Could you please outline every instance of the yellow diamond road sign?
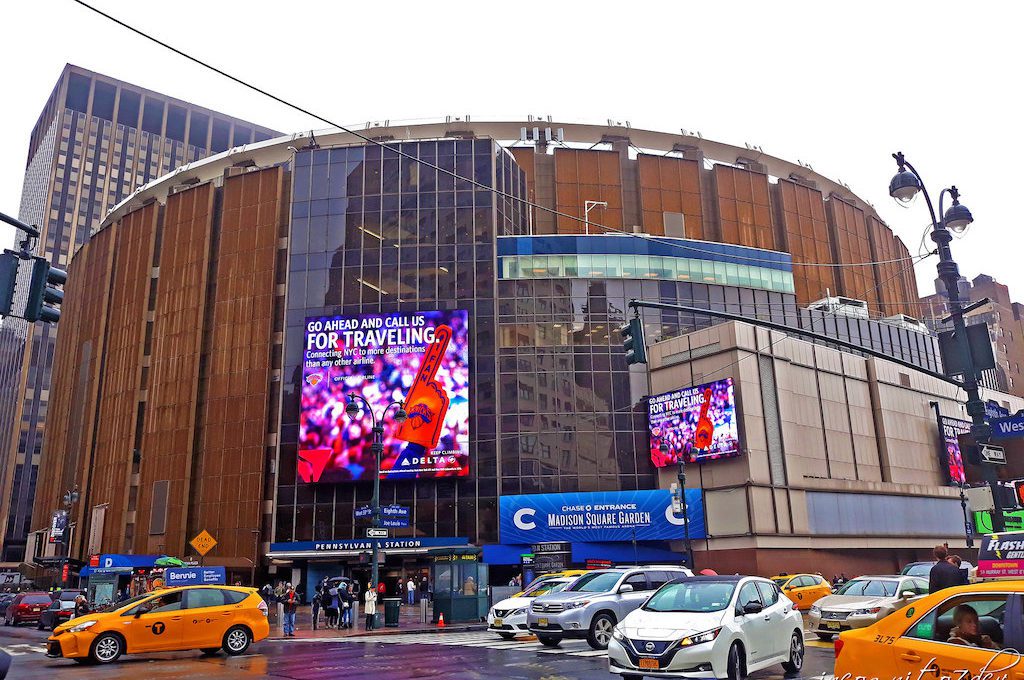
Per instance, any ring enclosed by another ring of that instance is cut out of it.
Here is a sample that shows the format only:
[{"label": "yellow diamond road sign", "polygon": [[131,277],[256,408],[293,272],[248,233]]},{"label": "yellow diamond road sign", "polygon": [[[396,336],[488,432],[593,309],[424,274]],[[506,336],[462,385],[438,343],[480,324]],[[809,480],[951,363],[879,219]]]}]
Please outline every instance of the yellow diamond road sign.
[{"label": "yellow diamond road sign", "polygon": [[204,530],[190,541],[190,545],[202,556],[204,556],[217,545],[217,541],[208,531]]}]

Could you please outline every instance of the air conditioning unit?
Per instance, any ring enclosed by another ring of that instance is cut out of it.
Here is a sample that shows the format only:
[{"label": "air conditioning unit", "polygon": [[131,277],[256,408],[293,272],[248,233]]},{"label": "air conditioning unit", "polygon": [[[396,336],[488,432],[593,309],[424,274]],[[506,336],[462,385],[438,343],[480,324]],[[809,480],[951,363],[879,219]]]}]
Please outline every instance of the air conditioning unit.
[{"label": "air conditioning unit", "polygon": [[841,296],[830,296],[813,302],[808,305],[808,309],[828,312],[834,314],[857,318],[865,319],[869,319],[868,306],[866,301]]}]

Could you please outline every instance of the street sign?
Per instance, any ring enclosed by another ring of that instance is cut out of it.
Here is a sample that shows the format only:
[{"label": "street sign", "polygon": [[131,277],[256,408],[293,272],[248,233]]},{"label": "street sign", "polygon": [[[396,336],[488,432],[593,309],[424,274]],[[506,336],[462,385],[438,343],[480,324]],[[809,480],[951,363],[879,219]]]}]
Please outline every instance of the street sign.
[{"label": "street sign", "polygon": [[190,541],[190,545],[202,556],[204,556],[217,545],[217,540],[205,529]]},{"label": "street sign", "polygon": [[396,505],[390,505],[388,506],[383,506],[381,509],[382,516],[386,518],[403,518],[408,519],[410,516],[410,508],[406,506]]},{"label": "street sign", "polygon": [[389,534],[388,529],[384,528],[374,528],[370,527],[372,528],[367,528],[366,533],[367,538],[388,538]]},{"label": "street sign", "polygon": [[408,518],[399,517],[395,518],[383,517],[381,520],[381,526],[392,528],[406,528],[410,526],[410,522]]},{"label": "street sign", "polygon": [[372,506],[368,505],[356,507],[354,514],[356,519],[367,518],[372,517]]},{"label": "street sign", "polygon": [[986,463],[1005,465],[1006,463],[1005,450],[1001,447],[988,444],[984,444],[979,447],[979,451],[982,461]]},{"label": "street sign", "polygon": [[992,428],[991,437],[994,439],[1004,439],[1024,437],[1024,412],[1010,416],[990,419],[990,424]]}]

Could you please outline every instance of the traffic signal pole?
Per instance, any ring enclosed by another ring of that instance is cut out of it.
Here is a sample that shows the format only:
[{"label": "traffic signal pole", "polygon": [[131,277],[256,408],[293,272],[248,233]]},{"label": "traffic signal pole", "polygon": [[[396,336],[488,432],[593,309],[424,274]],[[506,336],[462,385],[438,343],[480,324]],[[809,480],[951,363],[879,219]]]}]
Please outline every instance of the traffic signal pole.
[{"label": "traffic signal pole", "polygon": [[[41,321],[57,324],[61,313],[57,308],[63,301],[63,293],[59,287],[65,284],[67,277],[66,272],[51,265],[46,257],[32,254],[34,242],[40,235],[38,228],[0,212],[0,220],[27,234],[20,244],[20,252],[6,251],[0,254],[0,316],[16,316],[30,322]],[[15,295],[20,288],[21,294]]]}]

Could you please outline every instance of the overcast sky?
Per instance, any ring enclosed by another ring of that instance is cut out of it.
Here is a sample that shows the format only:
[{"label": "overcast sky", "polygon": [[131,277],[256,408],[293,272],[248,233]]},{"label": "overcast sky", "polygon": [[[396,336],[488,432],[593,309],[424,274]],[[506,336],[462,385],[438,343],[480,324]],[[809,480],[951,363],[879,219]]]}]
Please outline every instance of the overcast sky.
[{"label": "overcast sky", "polygon": [[[705,138],[736,144],[757,143],[767,154],[811,163],[816,171],[847,183],[856,194],[873,204],[915,255],[929,218],[923,200],[906,210],[889,199],[886,187],[896,167],[889,154],[903,149],[936,197],[943,186],[956,183],[977,221],[952,247],[964,275],[992,274],[1024,301],[1020,200],[1024,190],[1024,137],[1019,136],[1021,81],[1020,25],[1024,9],[1016,3],[893,2],[830,3],[814,2],[689,3],[675,2],[377,2],[176,0],[172,3],[119,0],[92,0],[97,6],[247,80],[343,123],[466,115],[506,119],[541,113],[562,121],[630,120],[633,127],[700,130]],[[17,214],[30,131],[66,62],[285,132],[324,126],[178,57],[67,0],[5,3],[0,51],[5,95],[0,117],[0,212]],[[917,265],[921,292],[931,292],[936,257]],[[0,246],[9,247],[14,231],[0,224]]]}]

